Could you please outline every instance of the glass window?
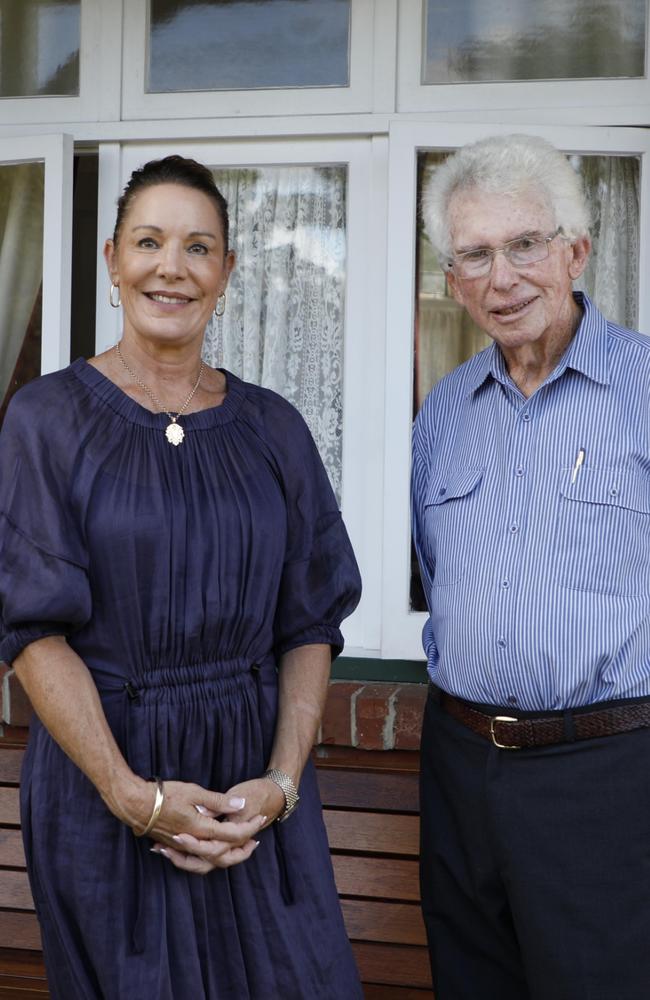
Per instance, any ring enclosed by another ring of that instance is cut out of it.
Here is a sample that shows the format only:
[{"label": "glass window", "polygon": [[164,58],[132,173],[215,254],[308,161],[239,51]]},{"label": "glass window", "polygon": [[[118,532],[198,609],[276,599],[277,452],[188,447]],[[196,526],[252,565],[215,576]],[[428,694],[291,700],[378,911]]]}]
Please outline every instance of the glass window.
[{"label": "glass window", "polygon": [[350,0],[214,0],[210,3],[193,0],[150,0],[150,27],[147,93],[192,91],[345,86],[349,84],[349,40]]},{"label": "glass window", "polygon": [[291,401],[303,414],[315,439],[337,495],[341,493],[342,440],[343,342],[346,262],[346,210],[347,170],[345,166],[294,166],[215,169],[215,181],[229,204],[231,246],[236,252],[237,264],[229,283],[224,317],[212,320],[206,332],[204,357],[208,363],[225,367],[241,377],[273,389]]},{"label": "glass window", "polygon": [[[582,175],[591,210],[593,248],[587,269],[575,286],[586,291],[608,319],[633,329],[637,323],[639,281],[640,161],[636,156],[581,155],[572,157],[572,162]],[[476,325],[448,291],[445,275],[424,231],[422,220],[418,218],[416,257],[414,373],[414,417],[435,383],[451,370],[492,342]],[[421,203],[422,191],[428,176],[448,154],[441,152],[421,152],[418,156],[418,179],[417,204]],[[415,611],[426,611],[417,562],[413,554],[411,565],[411,608]]]},{"label": "glass window", "polygon": [[10,398],[17,389],[40,373],[41,359],[41,313],[43,237],[44,163],[33,162],[14,165],[0,165],[0,423]]},{"label": "glass window", "polygon": [[80,5],[80,0],[0,0],[0,98],[47,96],[73,96],[79,94]]},{"label": "glass window", "polygon": [[516,0],[428,0],[425,6],[426,28],[424,33],[423,84],[527,80],[640,78],[645,74],[646,0],[538,0],[528,3]]}]

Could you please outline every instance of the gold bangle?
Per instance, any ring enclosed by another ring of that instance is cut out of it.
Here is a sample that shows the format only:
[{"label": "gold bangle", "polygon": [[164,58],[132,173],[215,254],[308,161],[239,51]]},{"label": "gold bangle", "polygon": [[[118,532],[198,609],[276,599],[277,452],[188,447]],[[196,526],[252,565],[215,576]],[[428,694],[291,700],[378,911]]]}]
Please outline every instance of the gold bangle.
[{"label": "gold bangle", "polygon": [[141,833],[134,832],[136,837],[143,837],[150,833],[159,817],[164,803],[164,783],[160,777],[155,776],[151,779],[156,782],[156,795],[153,810],[148,823]]}]

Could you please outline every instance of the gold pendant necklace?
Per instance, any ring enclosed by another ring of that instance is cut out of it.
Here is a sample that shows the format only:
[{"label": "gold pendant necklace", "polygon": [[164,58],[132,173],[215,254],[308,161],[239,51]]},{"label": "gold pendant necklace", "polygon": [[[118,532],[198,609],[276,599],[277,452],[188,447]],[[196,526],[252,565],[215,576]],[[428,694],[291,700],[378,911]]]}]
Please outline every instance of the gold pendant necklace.
[{"label": "gold pendant necklace", "polygon": [[166,440],[173,446],[178,446],[183,442],[185,435],[183,427],[178,422],[178,418],[182,415],[194,396],[199,386],[205,368],[204,361],[201,362],[197,379],[195,384],[182,406],[175,416],[166,409],[149,388],[132,370],[123,357],[118,343],[115,348],[120,361],[131,378],[148,396],[153,403],[157,407],[169,417],[170,422],[165,431]]}]

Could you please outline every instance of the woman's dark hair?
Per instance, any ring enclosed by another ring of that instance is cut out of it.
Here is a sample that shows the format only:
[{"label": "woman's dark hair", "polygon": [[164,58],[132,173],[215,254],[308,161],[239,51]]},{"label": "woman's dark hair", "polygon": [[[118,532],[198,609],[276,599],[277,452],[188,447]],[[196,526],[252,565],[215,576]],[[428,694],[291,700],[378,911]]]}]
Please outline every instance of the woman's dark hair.
[{"label": "woman's dark hair", "polygon": [[149,161],[140,168],[133,172],[117,204],[117,213],[113,241],[117,245],[120,229],[124,218],[134,198],[143,189],[161,184],[176,184],[195,189],[204,193],[214,202],[221,224],[225,253],[228,249],[229,223],[227,202],[215,184],[212,174],[207,167],[193,159],[175,155],[170,155],[162,159]]}]

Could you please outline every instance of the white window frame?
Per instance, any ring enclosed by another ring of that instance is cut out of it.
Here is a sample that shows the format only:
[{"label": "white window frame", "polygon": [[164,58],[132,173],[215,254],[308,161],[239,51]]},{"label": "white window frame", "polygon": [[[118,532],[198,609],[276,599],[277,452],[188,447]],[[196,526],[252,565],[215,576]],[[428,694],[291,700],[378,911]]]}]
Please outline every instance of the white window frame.
[{"label": "white window frame", "polygon": [[121,51],[122,33],[122,0],[80,0],[80,32],[79,95],[66,97],[30,97],[0,98],[0,122],[4,125],[21,125],[47,124],[53,122],[116,121],[120,116]]},{"label": "white window frame", "polygon": [[30,162],[42,162],[44,166],[44,206],[42,295],[41,374],[53,372],[67,365],[70,359],[70,309],[72,238],[73,146],[71,135],[52,134],[41,136],[0,138],[0,166]]},{"label": "white window frame", "polygon": [[486,82],[461,84],[424,85],[421,81],[426,0],[401,0],[399,15],[398,48],[398,109],[403,112],[420,111],[443,112],[450,118],[457,120],[460,113],[474,114],[474,122],[486,112],[493,121],[504,120],[497,117],[499,111],[509,111],[508,117],[515,113],[521,121],[541,120],[540,113],[546,112],[543,119],[558,123],[607,124],[613,121],[622,124],[643,124],[647,119],[650,102],[650,79],[647,74],[650,63],[650,9],[646,17],[646,77],[634,80],[562,80],[497,83]]},{"label": "white window frame", "polygon": [[378,652],[380,639],[381,559],[383,455],[384,302],[386,235],[386,193],[387,140],[366,138],[295,140],[254,142],[235,141],[182,143],[174,142],[109,146],[100,149],[97,322],[97,353],[110,348],[120,337],[121,310],[112,310],[108,303],[108,280],[102,255],[105,238],[113,233],[116,200],[133,170],[148,160],[173,153],[195,158],[214,167],[245,167],[344,164],[347,168],[347,243],[343,358],[343,397],[342,510],[364,580],[369,581],[358,609],[344,624],[347,655],[362,655],[370,650]]},{"label": "white window frame", "polygon": [[148,0],[129,0],[124,9],[123,114],[124,119],[163,119],[226,116],[325,114],[368,111],[372,108],[373,92],[374,0],[351,0],[350,41],[350,84],[342,87],[196,91],[148,94],[145,90],[148,40]]},{"label": "white window frame", "polygon": [[[428,615],[409,610],[410,554],[410,517],[409,502],[410,448],[413,405],[413,354],[416,224],[416,166],[418,153],[423,150],[452,149],[490,134],[512,133],[512,126],[396,122],[391,125],[389,167],[389,224],[387,306],[386,400],[385,421],[384,542],[382,621],[382,656],[387,658],[422,659],[421,631]],[[650,133],[642,130],[611,128],[606,129],[529,126],[519,130],[545,137],[563,150],[577,153],[635,155],[641,156],[639,330],[650,335],[650,282],[646,279],[650,250]]]}]

